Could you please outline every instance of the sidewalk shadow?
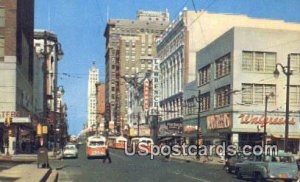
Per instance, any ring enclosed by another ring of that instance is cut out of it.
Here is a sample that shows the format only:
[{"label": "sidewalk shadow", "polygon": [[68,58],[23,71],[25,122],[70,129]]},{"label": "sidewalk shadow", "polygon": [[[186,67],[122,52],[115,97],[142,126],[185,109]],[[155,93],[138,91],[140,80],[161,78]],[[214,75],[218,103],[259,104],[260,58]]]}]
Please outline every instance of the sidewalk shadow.
[{"label": "sidewalk shadow", "polygon": [[0,181],[3,182],[13,182],[18,180],[20,178],[10,177],[6,177],[0,176]]}]

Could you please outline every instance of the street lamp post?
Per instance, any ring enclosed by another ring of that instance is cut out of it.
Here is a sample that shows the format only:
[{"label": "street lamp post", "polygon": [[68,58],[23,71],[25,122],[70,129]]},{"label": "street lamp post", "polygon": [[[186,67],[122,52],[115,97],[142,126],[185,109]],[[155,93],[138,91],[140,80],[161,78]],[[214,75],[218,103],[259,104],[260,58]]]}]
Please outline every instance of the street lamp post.
[{"label": "street lamp post", "polygon": [[137,133],[138,137],[140,136],[140,110],[138,113],[138,117],[137,120],[138,118],[137,123],[137,131],[138,129]]},{"label": "street lamp post", "polygon": [[278,77],[280,73],[279,72],[277,68],[279,65],[282,69],[282,72],[286,75],[287,79],[286,88],[286,105],[285,122],[285,130],[284,147],[284,151],[287,152],[288,139],[289,127],[289,97],[290,81],[290,77],[292,74],[292,72],[290,66],[290,58],[291,54],[288,55],[287,66],[283,66],[281,63],[277,63],[276,66],[274,73],[274,76]]}]

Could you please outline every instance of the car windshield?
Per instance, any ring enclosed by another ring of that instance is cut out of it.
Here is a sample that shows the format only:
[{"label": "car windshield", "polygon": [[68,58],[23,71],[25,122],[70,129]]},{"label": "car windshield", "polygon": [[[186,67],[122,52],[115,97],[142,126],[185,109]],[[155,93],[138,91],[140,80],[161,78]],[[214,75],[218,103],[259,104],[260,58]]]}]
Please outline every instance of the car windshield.
[{"label": "car windshield", "polygon": [[67,150],[75,149],[75,146],[71,145],[67,145],[67,147],[66,145],[64,149]]},{"label": "car windshield", "polygon": [[295,162],[295,159],[291,156],[267,156],[265,160],[266,161],[274,162],[279,163],[291,163]]},{"label": "car windshield", "polygon": [[90,141],[90,146],[99,146],[104,145],[104,141],[96,141],[98,142],[93,141],[91,143]]},{"label": "car windshield", "polygon": [[151,144],[151,141],[147,140],[143,140],[139,143],[142,143]]}]

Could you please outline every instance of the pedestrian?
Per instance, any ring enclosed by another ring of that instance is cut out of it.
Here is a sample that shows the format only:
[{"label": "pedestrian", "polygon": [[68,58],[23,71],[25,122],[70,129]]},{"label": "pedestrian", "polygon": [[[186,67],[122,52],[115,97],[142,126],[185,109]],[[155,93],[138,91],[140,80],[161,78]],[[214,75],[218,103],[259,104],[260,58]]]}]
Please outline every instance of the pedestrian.
[{"label": "pedestrian", "polygon": [[107,162],[106,161],[107,158],[110,164],[112,162],[111,159],[108,146],[106,142],[106,155],[104,159],[103,158],[103,163]]},{"label": "pedestrian", "polygon": [[22,141],[21,146],[23,154],[25,151],[26,145],[25,141]]}]

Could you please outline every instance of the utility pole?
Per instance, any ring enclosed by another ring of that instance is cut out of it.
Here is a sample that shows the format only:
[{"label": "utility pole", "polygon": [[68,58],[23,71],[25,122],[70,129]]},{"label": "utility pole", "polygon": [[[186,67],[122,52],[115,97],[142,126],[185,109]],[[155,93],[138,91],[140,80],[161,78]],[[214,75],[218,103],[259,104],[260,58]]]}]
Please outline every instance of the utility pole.
[{"label": "utility pole", "polygon": [[287,70],[286,74],[287,78],[287,82],[286,86],[287,84],[286,97],[286,113],[285,130],[285,134],[284,147],[284,151],[287,152],[288,152],[288,141],[289,125],[289,97],[290,91],[289,93],[290,87],[290,77],[292,73],[290,69],[290,54],[288,55]]},{"label": "utility pole", "polygon": [[197,154],[196,156],[199,161],[200,158],[199,152],[200,140],[199,142],[200,138],[200,117],[201,107],[200,109],[201,101],[201,92],[199,88],[198,93],[198,100],[197,98],[198,106],[198,110],[197,125]]},{"label": "utility pole", "polygon": [[292,72],[290,66],[290,58],[291,54],[288,55],[287,66],[283,66],[281,63],[277,63],[276,66],[276,68],[273,74],[274,74],[275,77],[277,77],[279,76],[279,72],[277,68],[277,66],[279,66],[281,67],[283,72],[286,76],[287,77],[286,90],[286,105],[285,122],[285,130],[284,147],[284,151],[287,152],[288,152],[288,142],[289,124],[289,99],[290,81],[290,77],[292,74]]},{"label": "utility pole", "polygon": [[[43,124],[46,124],[47,122],[48,114],[47,97],[47,84],[48,66],[47,61],[48,63],[48,54],[47,49],[48,45],[47,44],[48,36],[47,31],[44,31],[44,47],[43,54],[44,58],[43,67],[44,74],[43,75],[43,91],[44,89],[43,96]],[[47,138],[47,136],[45,137],[42,132],[42,134],[41,137],[46,145],[47,147],[47,142],[44,141],[45,138]],[[56,140],[54,144],[55,145],[54,147],[56,150]]]}]

